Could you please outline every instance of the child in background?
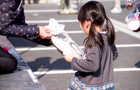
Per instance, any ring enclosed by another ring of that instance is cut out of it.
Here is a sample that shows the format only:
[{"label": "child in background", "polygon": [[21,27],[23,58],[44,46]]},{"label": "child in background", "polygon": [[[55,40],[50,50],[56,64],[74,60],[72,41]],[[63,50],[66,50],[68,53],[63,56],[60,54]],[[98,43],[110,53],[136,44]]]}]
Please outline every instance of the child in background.
[{"label": "child in background", "polygon": [[[85,47],[84,52],[86,55],[86,59],[78,59],[75,57],[74,56],[72,51],[70,55],[63,53],[63,55],[66,61],[71,63],[71,65],[72,69],[77,71],[74,76],[73,76],[70,84],[68,90],[114,90],[114,79],[113,64],[113,60],[115,60],[118,56],[117,48],[116,47],[114,43],[115,39],[115,33],[114,28],[111,22],[107,16],[105,10],[103,6],[100,2],[96,1],[90,1],[81,7],[81,8],[78,15],[78,19],[80,23],[80,26],[83,31],[88,37],[84,40],[85,42]],[[104,25],[105,29],[101,29]]]}]

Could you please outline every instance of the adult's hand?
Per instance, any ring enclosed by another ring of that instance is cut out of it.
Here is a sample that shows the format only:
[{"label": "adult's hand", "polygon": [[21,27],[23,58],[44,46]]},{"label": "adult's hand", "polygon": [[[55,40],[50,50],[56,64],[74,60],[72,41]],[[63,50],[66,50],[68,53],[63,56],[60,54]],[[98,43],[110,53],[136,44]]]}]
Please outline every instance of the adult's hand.
[{"label": "adult's hand", "polygon": [[127,2],[126,5],[127,9],[131,10],[133,7],[133,6],[132,2]]},{"label": "adult's hand", "polygon": [[39,36],[43,39],[51,39],[52,36],[51,32],[52,30],[45,28],[47,27],[39,26]]}]

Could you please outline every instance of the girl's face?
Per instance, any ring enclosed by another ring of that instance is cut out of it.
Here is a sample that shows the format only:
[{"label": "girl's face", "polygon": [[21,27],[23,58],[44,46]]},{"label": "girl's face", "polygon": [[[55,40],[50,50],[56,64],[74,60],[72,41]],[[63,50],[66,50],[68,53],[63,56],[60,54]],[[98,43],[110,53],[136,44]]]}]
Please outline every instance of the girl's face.
[{"label": "girl's face", "polygon": [[84,20],[86,21],[82,24],[81,23],[80,21],[80,26],[83,32],[87,35],[89,35],[90,25],[91,27],[91,21]]}]

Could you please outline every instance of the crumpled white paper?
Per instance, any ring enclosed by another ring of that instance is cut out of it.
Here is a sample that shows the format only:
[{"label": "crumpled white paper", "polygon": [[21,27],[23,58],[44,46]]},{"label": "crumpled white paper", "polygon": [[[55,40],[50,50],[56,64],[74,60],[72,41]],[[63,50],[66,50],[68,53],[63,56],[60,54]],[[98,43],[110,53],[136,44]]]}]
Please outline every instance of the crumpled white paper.
[{"label": "crumpled white paper", "polygon": [[54,19],[52,17],[49,21],[49,25],[48,25],[44,27],[48,27],[47,28],[52,30],[52,32],[50,32],[54,35],[51,37],[51,39],[53,43],[58,49],[67,54],[68,54],[72,51],[70,50],[73,50],[74,56],[80,59],[85,59],[85,54],[84,53],[79,47],[69,36],[64,30],[65,25],[61,24],[57,24],[59,23]]}]

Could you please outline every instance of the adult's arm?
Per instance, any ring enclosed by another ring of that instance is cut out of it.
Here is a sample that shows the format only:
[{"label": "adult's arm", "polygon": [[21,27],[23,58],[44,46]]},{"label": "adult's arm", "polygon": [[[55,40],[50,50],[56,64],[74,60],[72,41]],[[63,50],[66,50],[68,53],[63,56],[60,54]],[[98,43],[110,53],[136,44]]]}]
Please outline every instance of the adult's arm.
[{"label": "adult's arm", "polygon": [[22,37],[26,39],[30,40],[37,43],[49,46],[50,45],[49,42],[51,40],[43,39],[39,36],[40,31],[39,33],[39,26],[37,25],[30,25],[26,24],[25,19],[24,13],[24,9],[22,7],[20,12],[18,15],[17,8],[20,2],[17,2],[21,0],[15,0],[15,2],[9,1],[7,2],[6,0],[2,1],[4,2],[0,1],[0,34],[2,35],[16,37]]},{"label": "adult's arm", "polygon": [[3,35],[17,37],[22,37],[26,38],[30,37],[34,37],[38,36],[39,32],[39,27],[36,25],[27,25],[25,22],[24,11],[22,7],[19,12],[18,10],[17,12],[17,9],[20,3],[20,0],[3,0],[1,1],[0,2],[0,34]]}]

